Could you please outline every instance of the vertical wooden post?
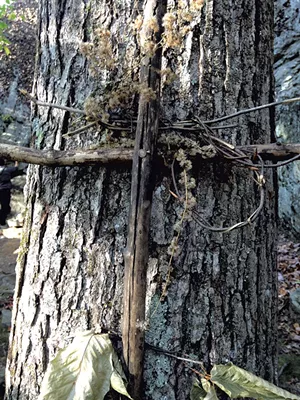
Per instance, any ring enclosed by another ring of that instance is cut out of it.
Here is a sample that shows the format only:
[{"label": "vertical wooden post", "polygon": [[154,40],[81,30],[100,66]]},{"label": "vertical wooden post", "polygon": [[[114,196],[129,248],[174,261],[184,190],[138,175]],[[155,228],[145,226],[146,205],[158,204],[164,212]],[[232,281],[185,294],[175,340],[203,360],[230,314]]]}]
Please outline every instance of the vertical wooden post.
[{"label": "vertical wooden post", "polygon": [[[146,54],[142,62],[140,76],[140,82],[147,85],[156,95],[155,99],[149,100],[149,94],[141,92],[140,97],[132,168],[131,201],[127,245],[125,253],[125,272],[122,333],[124,356],[130,376],[130,389],[132,397],[137,400],[142,398],[144,346],[146,276],[148,260],[148,241],[153,186],[152,177],[152,163],[156,145],[159,118],[160,82],[160,74],[156,72],[161,68],[162,49],[158,46],[153,58]],[[145,4],[143,25],[141,33],[141,52],[143,52],[143,43],[149,40],[159,43],[161,39],[162,25],[162,18],[166,10],[166,0],[147,0]],[[153,18],[155,18],[160,32],[154,33],[152,29],[153,25]]]}]

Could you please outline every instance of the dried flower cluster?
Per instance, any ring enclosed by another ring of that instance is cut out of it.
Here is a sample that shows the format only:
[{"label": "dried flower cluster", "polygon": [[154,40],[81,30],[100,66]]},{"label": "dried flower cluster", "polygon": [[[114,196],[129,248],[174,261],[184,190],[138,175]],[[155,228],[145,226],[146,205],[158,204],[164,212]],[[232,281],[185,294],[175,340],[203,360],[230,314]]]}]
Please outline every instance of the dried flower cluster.
[{"label": "dried flower cluster", "polygon": [[135,20],[132,24],[131,29],[132,27],[132,33],[136,38],[141,50],[141,57],[145,56],[152,57],[155,53],[159,45],[157,42],[156,44],[155,35],[159,30],[159,26],[157,20],[154,16],[150,18],[145,22],[140,14],[139,14]]},{"label": "dried flower cluster", "polygon": [[[174,236],[171,241],[170,245],[168,246],[167,253],[169,255],[172,257],[176,256],[178,253],[179,248],[178,243],[178,236]],[[178,228],[176,230],[179,234],[182,228],[180,221],[178,221],[175,225],[177,224]],[[171,266],[168,269],[168,275],[170,275],[172,271],[173,270]],[[170,281],[169,283],[170,278],[165,280],[169,285]],[[175,226],[174,225],[174,230],[175,230]]]},{"label": "dried flower cluster", "polygon": [[161,75],[162,81],[165,85],[166,85],[170,84],[179,77],[170,69],[172,68],[166,67],[168,68],[164,68],[157,72]]},{"label": "dried flower cluster", "polygon": [[148,87],[146,83],[132,83],[128,81],[122,81],[124,82],[119,82],[115,89],[108,91],[100,96],[92,96],[86,99],[84,107],[88,120],[93,121],[101,119],[104,122],[108,122],[111,112],[122,109],[123,110],[130,110],[131,106],[131,101],[132,97],[136,94],[142,95],[145,101],[150,101],[156,99],[156,94],[152,88]]},{"label": "dried flower cluster", "polygon": [[189,8],[182,0],[178,2],[177,9],[170,11],[164,15],[163,20],[163,24],[164,30],[162,44],[165,48],[174,48],[172,49],[181,48],[183,45],[185,36],[191,31],[192,27],[191,23],[197,15],[198,15],[204,4],[205,0],[191,0]]},{"label": "dried flower cluster", "polygon": [[172,269],[171,264],[173,257],[177,256],[179,251],[179,244],[178,246],[181,231],[183,226],[183,222],[188,219],[189,221],[191,218],[191,212],[196,204],[196,200],[191,190],[196,187],[196,182],[194,178],[188,175],[188,171],[191,171],[192,167],[191,161],[187,159],[186,155],[183,149],[179,149],[176,155],[176,159],[180,165],[183,169],[180,175],[179,185],[184,189],[185,195],[180,199],[183,203],[184,207],[177,221],[174,225],[174,231],[176,234],[172,239],[167,251],[170,256],[169,267],[165,287],[163,291],[162,297],[165,296],[166,289],[170,282],[170,276]]},{"label": "dried flower cluster", "polygon": [[103,107],[104,101],[103,103],[103,98],[99,96],[95,96],[97,97],[88,97],[85,102],[84,107],[87,116],[87,120],[95,121],[100,119],[100,117],[103,122],[108,122],[109,118],[109,114],[107,108]]},{"label": "dried flower cluster", "polygon": [[111,42],[111,35],[109,30],[103,28],[99,28],[95,30],[95,38],[93,43],[82,43],[80,49],[83,54],[87,57],[90,62],[90,67],[91,73],[95,76],[99,74],[103,69],[112,70],[116,65],[116,61],[113,54]]},{"label": "dried flower cluster", "polygon": [[[123,46],[126,50],[123,54],[119,55],[113,51],[111,32],[103,27],[95,30],[93,42],[81,44],[81,51],[89,61],[91,74],[95,77],[103,78],[103,73],[108,73],[112,80],[107,87],[103,88],[101,95],[97,94],[86,100],[85,109],[89,120],[97,120],[101,119],[106,123],[109,119],[110,113],[115,110],[132,108],[133,100],[138,95],[142,95],[147,102],[156,98],[156,93],[145,83],[138,83],[138,72],[145,56],[152,57],[160,46],[167,48],[180,48],[183,44],[186,33],[191,29],[193,19],[202,7],[205,0],[191,0],[187,5],[183,0],[179,0],[177,8],[166,13],[163,19],[164,34],[160,43],[156,43],[156,35],[159,30],[158,22],[155,16],[145,21],[139,13],[131,25],[127,35],[125,35]],[[172,83],[176,79],[176,75],[169,67],[156,72],[160,74],[164,85]],[[140,49],[140,53],[135,53],[133,58],[132,38],[135,37]]]},{"label": "dried flower cluster", "polygon": [[179,149],[176,155],[176,159],[179,163],[183,170],[180,175],[179,183],[183,189],[185,193],[185,207],[186,211],[191,211],[196,204],[196,200],[191,190],[196,187],[196,182],[194,178],[189,175],[192,169],[192,162],[188,159],[184,150],[183,149]]},{"label": "dried flower cluster", "polygon": [[165,47],[174,48],[180,48],[183,42],[183,37],[178,22],[178,11],[172,11],[174,12],[169,12],[164,15],[163,20],[164,31],[163,36],[163,46]]},{"label": "dried flower cluster", "polygon": [[201,10],[204,4],[205,0],[191,0],[190,2],[190,6],[191,10],[196,12]]}]

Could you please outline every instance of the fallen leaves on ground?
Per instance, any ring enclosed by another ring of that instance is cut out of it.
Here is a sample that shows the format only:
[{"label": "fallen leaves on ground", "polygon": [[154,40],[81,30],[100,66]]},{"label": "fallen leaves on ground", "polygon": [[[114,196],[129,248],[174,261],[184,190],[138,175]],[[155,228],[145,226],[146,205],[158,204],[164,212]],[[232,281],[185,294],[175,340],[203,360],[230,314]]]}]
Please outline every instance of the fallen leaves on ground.
[{"label": "fallen leaves on ground", "polygon": [[[279,353],[284,361],[286,356],[290,356],[290,360],[299,360],[300,354],[300,314],[297,313],[292,309],[290,299],[290,294],[297,289],[300,288],[300,243],[296,243],[286,239],[284,237],[280,237],[278,245],[278,325],[279,347]],[[288,380],[287,384],[294,388],[296,391],[300,390],[300,376],[292,376],[292,374],[288,374]],[[292,361],[288,361],[283,367],[281,372],[283,376]]]}]

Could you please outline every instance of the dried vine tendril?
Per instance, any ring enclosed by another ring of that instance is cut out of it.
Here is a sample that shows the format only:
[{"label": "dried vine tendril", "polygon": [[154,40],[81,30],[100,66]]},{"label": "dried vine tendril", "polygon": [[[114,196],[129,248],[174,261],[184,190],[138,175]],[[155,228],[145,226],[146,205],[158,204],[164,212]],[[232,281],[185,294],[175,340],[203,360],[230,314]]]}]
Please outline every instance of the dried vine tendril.
[{"label": "dried vine tendril", "polygon": [[[194,209],[190,210],[192,219],[197,223],[203,228],[209,230],[213,232],[223,233],[227,233],[235,229],[243,227],[252,223],[256,220],[263,208],[265,199],[265,192],[264,163],[262,159],[258,154],[258,156],[260,163],[260,171],[258,172],[256,163],[251,165],[255,166],[251,168],[255,175],[256,179],[254,179],[259,188],[260,192],[260,199],[258,207],[255,210],[246,220],[239,222],[227,227],[218,227],[210,225],[209,222],[204,219],[199,212]],[[176,194],[175,196],[178,200],[182,202],[186,202],[179,192],[175,176],[174,168],[175,158],[171,166],[172,178],[174,189]]]}]

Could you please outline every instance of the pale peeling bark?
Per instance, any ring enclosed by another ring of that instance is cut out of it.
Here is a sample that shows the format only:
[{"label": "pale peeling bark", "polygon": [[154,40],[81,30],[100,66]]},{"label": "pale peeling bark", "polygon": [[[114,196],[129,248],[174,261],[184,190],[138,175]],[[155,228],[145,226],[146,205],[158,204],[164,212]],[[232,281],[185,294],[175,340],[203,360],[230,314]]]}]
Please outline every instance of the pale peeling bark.
[{"label": "pale peeling bark", "polygon": [[[37,399],[42,378],[48,363],[65,338],[76,331],[101,327],[120,332],[124,269],[123,251],[126,245],[127,223],[130,192],[130,168],[96,167],[30,167],[26,191],[27,199],[27,215],[18,266],[14,316],[7,373],[7,399]],[[167,251],[181,207],[170,194],[170,171],[162,166],[158,168],[152,215],[147,297],[148,322],[146,339],[150,344],[191,356],[203,361],[208,369],[213,363],[233,362],[271,380],[275,378],[276,340],[276,275],[275,248],[276,230],[275,195],[272,170],[266,173],[267,185],[266,203],[262,215],[254,225],[224,235],[206,232],[193,222],[186,222],[179,243],[179,252],[173,263],[172,279],[165,300],[158,302],[166,276],[169,257]],[[273,10],[272,1],[219,1],[207,0],[186,42],[186,49],[179,54],[169,50],[165,55],[164,65],[171,65],[180,79],[164,87],[162,113],[168,119],[183,119],[196,114],[205,120],[272,101],[273,80],[271,71]],[[80,108],[96,84],[89,76],[86,61],[79,51],[79,43],[90,35],[91,29],[103,24],[119,37],[127,30],[134,2],[93,1],[88,4],[79,0],[41,0],[40,7],[39,47],[36,76],[36,97],[41,101],[54,102]],[[249,172],[229,165],[200,162],[192,169],[198,185],[196,190],[197,208],[212,224],[225,226],[246,219],[257,206],[259,194]],[[187,399],[192,379],[191,373],[183,363],[148,350],[146,354],[145,375],[145,399]],[[65,111],[39,108],[34,115],[33,125],[37,136],[43,131],[44,135],[39,142],[42,148],[60,150],[90,145],[100,138],[98,134],[87,134],[65,142],[62,136],[69,128],[69,116]],[[273,120],[268,109],[258,113],[239,117],[240,126],[222,137],[237,145],[269,142],[273,131]]]}]

